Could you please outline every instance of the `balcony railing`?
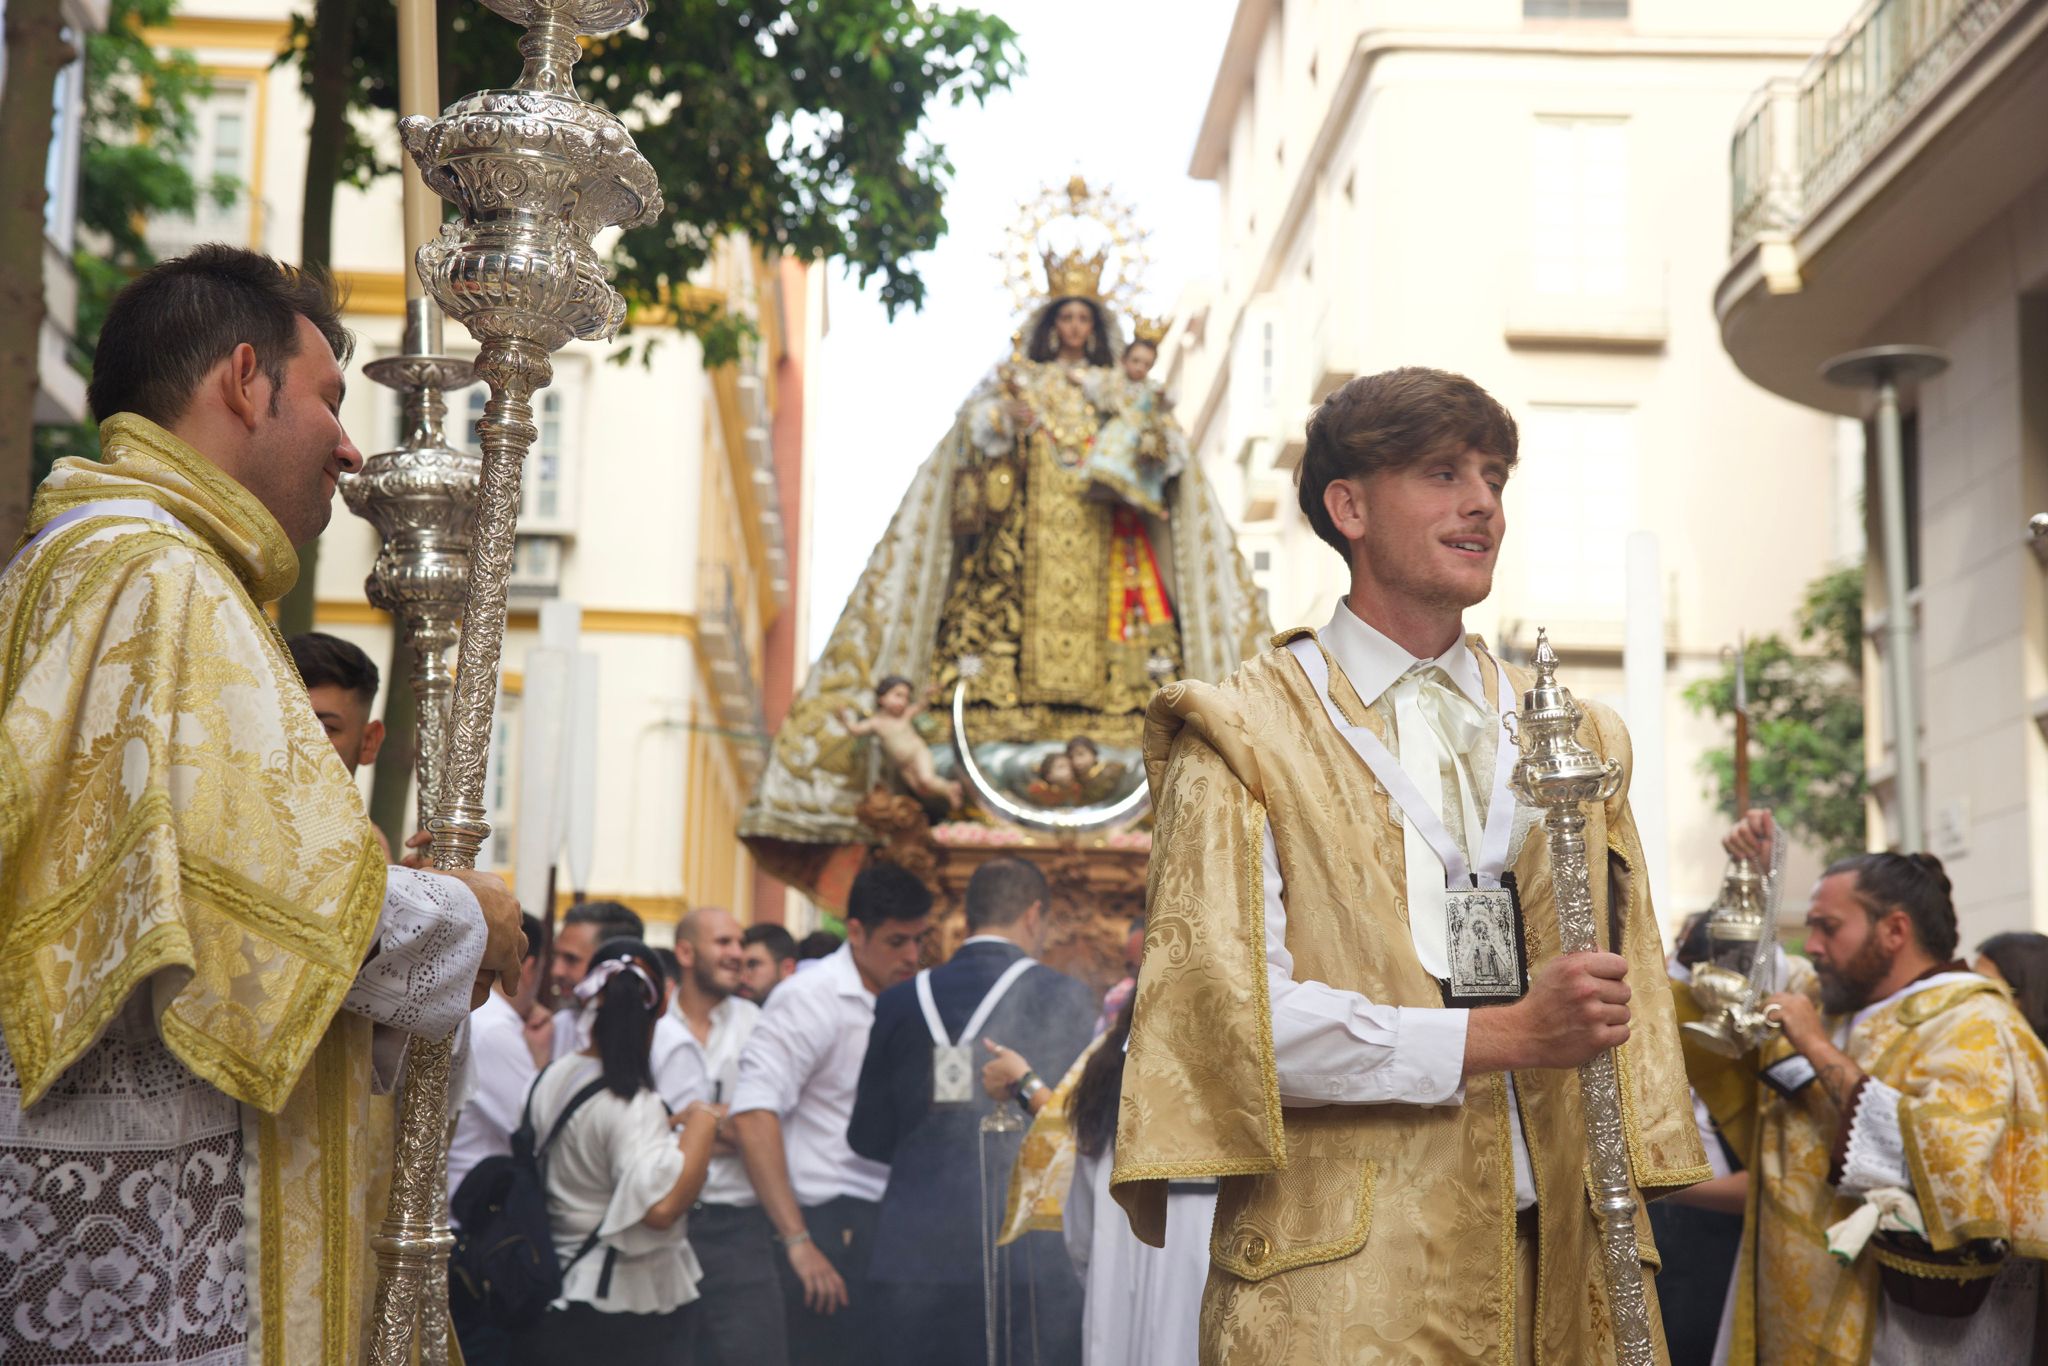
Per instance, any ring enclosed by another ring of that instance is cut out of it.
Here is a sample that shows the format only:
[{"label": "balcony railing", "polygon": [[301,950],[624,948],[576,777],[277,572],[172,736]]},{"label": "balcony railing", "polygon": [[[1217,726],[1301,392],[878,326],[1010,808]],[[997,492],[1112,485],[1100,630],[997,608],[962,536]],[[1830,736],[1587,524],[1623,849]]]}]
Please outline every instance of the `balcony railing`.
[{"label": "balcony railing", "polygon": [[1778,77],[1758,91],[1742,117],[1731,148],[1733,203],[1730,249],[1738,255],[1764,233],[1789,230],[1841,188],[1999,20],[2024,0],[1873,0],[1809,64],[1796,81]]}]

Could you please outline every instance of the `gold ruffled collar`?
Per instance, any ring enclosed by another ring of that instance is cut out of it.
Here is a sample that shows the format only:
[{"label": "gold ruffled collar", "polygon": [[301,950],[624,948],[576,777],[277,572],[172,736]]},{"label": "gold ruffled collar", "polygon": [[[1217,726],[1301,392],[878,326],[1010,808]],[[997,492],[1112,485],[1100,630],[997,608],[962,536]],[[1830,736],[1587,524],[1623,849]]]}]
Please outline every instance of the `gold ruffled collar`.
[{"label": "gold ruffled collar", "polygon": [[219,551],[259,605],[281,597],[297,581],[299,561],[281,526],[255,496],[185,442],[152,421],[133,413],[118,413],[100,424],[101,454],[99,459],[66,458],[57,462],[38,490],[27,527],[31,535],[54,516],[82,503],[106,499],[141,498],[161,506]]}]

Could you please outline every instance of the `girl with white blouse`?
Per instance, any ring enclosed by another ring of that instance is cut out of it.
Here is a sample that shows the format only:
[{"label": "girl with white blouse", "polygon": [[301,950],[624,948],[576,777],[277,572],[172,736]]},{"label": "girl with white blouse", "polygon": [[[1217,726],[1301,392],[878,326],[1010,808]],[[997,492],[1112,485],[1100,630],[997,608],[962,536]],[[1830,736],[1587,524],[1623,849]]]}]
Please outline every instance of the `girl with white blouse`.
[{"label": "girl with white blouse", "polygon": [[550,1064],[535,1082],[529,1105],[535,1134],[545,1135],[575,1095],[600,1077],[606,1087],[576,1110],[543,1154],[551,1234],[565,1269],[562,1295],[550,1305],[538,1328],[514,1349],[517,1366],[552,1366],[575,1361],[602,1361],[607,1366],[689,1366],[690,1321],[701,1269],[685,1237],[684,1216],[701,1191],[723,1107],[699,1103],[672,1117],[654,1089],[648,1062],[653,1032],[666,1002],[664,974],[652,950],[638,940],[620,939],[601,947],[576,993],[587,1028],[585,1047]]}]

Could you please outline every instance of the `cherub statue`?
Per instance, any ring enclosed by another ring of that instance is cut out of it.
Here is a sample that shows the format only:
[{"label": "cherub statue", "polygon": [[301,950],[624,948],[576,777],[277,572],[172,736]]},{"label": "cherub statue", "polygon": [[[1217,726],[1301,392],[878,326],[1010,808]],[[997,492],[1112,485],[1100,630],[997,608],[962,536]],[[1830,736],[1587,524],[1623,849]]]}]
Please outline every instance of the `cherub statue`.
[{"label": "cherub statue", "polygon": [[1095,742],[1088,736],[1076,736],[1071,739],[1065,748],[1075,783],[1083,800],[1093,803],[1105,801],[1116,795],[1116,789],[1123,783],[1127,769],[1123,763],[1102,760]]},{"label": "cherub statue", "polygon": [[960,782],[940,777],[929,746],[915,728],[915,720],[927,710],[925,702],[913,702],[914,688],[910,679],[890,674],[876,684],[876,713],[863,719],[849,709],[841,714],[848,733],[858,736],[874,735],[879,741],[883,752],[913,793],[925,799],[944,799],[949,812],[961,806],[965,795]]},{"label": "cherub statue", "polygon": [[1072,760],[1065,750],[1057,750],[1045,756],[1036,769],[1036,776],[1025,786],[1024,793],[1027,799],[1042,807],[1070,807],[1080,804],[1082,793]]}]

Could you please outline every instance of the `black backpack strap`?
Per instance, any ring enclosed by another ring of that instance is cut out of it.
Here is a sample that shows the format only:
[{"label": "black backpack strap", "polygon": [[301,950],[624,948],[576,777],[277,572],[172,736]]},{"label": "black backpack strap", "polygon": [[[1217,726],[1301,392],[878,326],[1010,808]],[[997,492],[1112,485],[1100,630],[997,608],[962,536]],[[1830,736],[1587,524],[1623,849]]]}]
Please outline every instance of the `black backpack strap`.
[{"label": "black backpack strap", "polygon": [[[534,1149],[535,1157],[539,1158],[559,1135],[570,1118],[588,1101],[606,1089],[606,1081],[600,1076],[577,1092],[551,1127],[545,1139]],[[529,1095],[529,1107],[532,1100]]]}]

